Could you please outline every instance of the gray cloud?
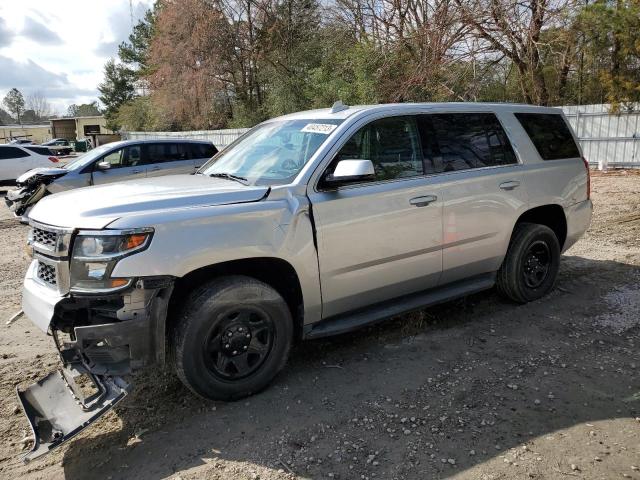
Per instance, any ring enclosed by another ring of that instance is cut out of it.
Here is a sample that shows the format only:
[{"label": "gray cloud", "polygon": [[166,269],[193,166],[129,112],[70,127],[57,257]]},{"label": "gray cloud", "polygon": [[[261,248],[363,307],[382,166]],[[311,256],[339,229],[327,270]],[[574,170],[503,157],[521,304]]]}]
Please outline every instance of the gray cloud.
[{"label": "gray cloud", "polygon": [[[127,40],[132,31],[132,24],[131,13],[128,2],[123,2],[115,6],[116,10],[109,14],[108,19],[109,27],[111,35],[115,40],[111,41],[103,41],[94,48],[94,52],[100,56],[109,57],[114,57],[118,51],[118,47],[123,41]],[[133,24],[135,25],[144,15],[150,6],[143,2],[136,2],[133,7]]]},{"label": "gray cloud", "polygon": [[8,46],[11,42],[14,35],[12,31],[8,29],[8,28],[4,19],[0,17],[0,47]]},{"label": "gray cloud", "polygon": [[56,33],[43,24],[32,18],[27,17],[25,20],[24,26],[21,32],[21,35],[30,39],[40,44],[55,45],[63,44],[61,37]]},{"label": "gray cloud", "polygon": [[14,87],[22,91],[25,95],[34,90],[39,90],[50,100],[58,99],[63,100],[75,98],[81,96],[97,96],[97,90],[80,89],[75,87],[70,82],[65,74],[52,72],[44,68],[31,60],[29,60],[25,63],[21,63],[7,57],[0,55],[0,71],[4,73],[0,77],[0,90],[8,90]]}]

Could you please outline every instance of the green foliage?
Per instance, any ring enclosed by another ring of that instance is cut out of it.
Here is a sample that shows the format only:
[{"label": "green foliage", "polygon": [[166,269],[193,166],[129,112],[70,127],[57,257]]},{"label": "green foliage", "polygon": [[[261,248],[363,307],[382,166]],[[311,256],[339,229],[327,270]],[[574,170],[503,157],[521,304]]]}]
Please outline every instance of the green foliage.
[{"label": "green foliage", "polygon": [[14,119],[12,118],[8,112],[3,109],[0,108],[0,125],[5,125],[14,123]]},{"label": "green foliage", "polygon": [[158,124],[159,120],[155,112],[150,97],[137,97],[127,102],[122,104],[119,108],[116,115],[116,122],[126,131],[135,131],[154,130]]},{"label": "green foliage", "polygon": [[97,100],[87,104],[82,104],[78,105],[76,104],[72,104],[68,107],[66,116],[70,117],[91,116],[97,116],[102,114],[98,106]]},{"label": "green foliage", "polygon": [[135,94],[135,90],[134,86],[135,76],[134,72],[130,69],[110,59],[105,66],[105,80],[97,87],[101,94],[99,98],[102,103],[105,107],[105,117],[107,121],[107,128],[115,131],[120,129],[117,119],[117,112],[119,107],[124,103],[134,98]]},{"label": "green foliage", "polygon": [[129,35],[128,40],[120,44],[118,50],[118,56],[120,61],[136,71],[139,77],[148,72],[148,67],[147,63],[149,46],[154,32],[156,13],[158,6],[157,0],[152,9],[147,10],[143,19],[139,20],[137,24],[133,27],[133,32]]},{"label": "green foliage", "polygon": [[640,0],[618,0],[614,2],[602,0],[596,0],[593,4],[586,6],[582,12],[580,18],[581,26],[587,39],[586,50],[595,60],[596,67],[595,72],[603,87],[606,100],[611,103],[614,111],[624,108],[630,108],[634,102],[640,102]]},{"label": "green foliage", "polygon": [[23,111],[24,113],[25,102],[24,98],[21,92],[17,88],[12,88],[3,99],[3,103],[7,108],[10,113],[14,115],[18,122],[20,124]]}]

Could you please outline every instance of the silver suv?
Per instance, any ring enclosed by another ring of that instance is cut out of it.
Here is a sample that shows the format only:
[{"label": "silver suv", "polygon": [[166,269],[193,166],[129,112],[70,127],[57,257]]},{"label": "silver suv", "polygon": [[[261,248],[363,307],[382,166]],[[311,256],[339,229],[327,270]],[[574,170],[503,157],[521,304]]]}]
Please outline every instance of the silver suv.
[{"label": "silver suv", "polygon": [[207,141],[177,140],[132,140],[115,142],[103,145],[57,168],[34,168],[19,176],[16,181],[18,188],[8,192],[5,200],[10,209],[18,216],[25,216],[29,209],[45,195],[86,186],[120,182],[125,180],[175,174],[193,173],[218,152],[215,146]]},{"label": "silver suv", "polygon": [[[294,341],[344,333],[392,316],[495,287],[508,298],[519,303],[540,299],[554,287],[562,252],[574,244],[589,226],[592,208],[589,198],[589,169],[561,110],[520,105],[462,104],[407,104],[348,107],[338,103],[333,108],[292,114],[259,124],[206,164],[196,174],[137,180],[55,194],[40,201],[31,213],[33,260],[24,280],[23,311],[43,331],[52,334],[65,368],[18,394],[38,438],[29,459],[46,452],[92,422],[126,395],[129,386],[120,376],[150,364],[169,364],[192,392],[210,399],[236,399],[262,390],[284,366]],[[83,395],[72,378],[87,374],[96,388],[95,395]]]}]

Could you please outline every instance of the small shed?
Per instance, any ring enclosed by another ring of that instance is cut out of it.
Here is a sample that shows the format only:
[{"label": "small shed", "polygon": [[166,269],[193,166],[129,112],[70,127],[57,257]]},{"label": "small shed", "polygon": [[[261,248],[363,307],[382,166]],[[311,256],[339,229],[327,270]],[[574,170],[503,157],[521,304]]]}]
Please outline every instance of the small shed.
[{"label": "small shed", "polygon": [[97,116],[85,116],[61,118],[51,119],[51,130],[53,138],[64,138],[71,141],[77,140],[90,139],[93,146],[98,146],[103,135],[115,135],[114,131],[107,129],[106,124],[106,119],[101,115]]}]

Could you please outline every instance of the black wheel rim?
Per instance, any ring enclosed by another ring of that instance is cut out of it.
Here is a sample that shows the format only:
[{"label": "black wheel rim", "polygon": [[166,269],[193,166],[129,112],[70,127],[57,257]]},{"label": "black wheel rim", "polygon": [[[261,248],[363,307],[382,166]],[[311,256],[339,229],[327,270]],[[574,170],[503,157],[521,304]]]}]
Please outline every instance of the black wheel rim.
[{"label": "black wheel rim", "polygon": [[203,342],[203,352],[206,366],[209,371],[218,377],[227,380],[237,380],[248,376],[260,368],[271,351],[275,335],[274,324],[268,315],[263,311],[248,307],[239,307],[228,311],[221,315]]},{"label": "black wheel rim", "polygon": [[536,241],[531,244],[524,255],[523,262],[523,274],[525,285],[530,288],[538,288],[544,283],[548,275],[551,265],[551,252],[545,241]]}]

